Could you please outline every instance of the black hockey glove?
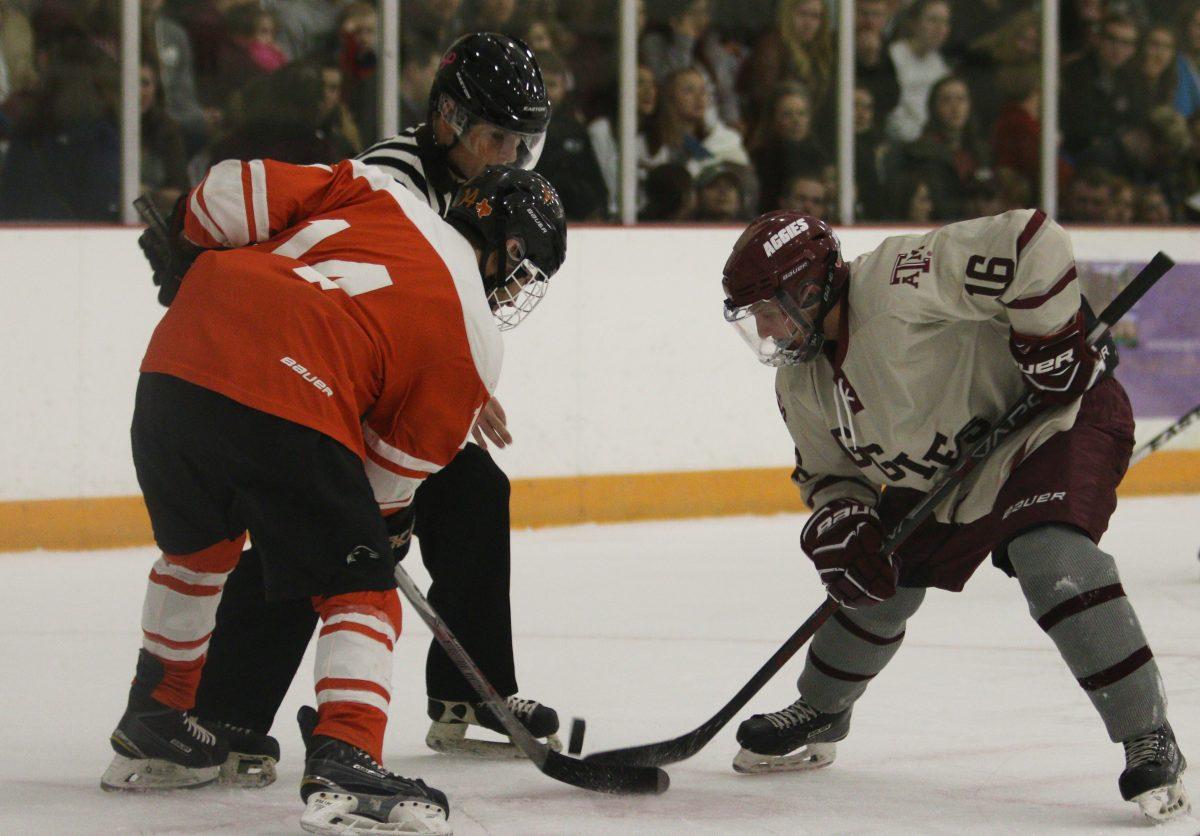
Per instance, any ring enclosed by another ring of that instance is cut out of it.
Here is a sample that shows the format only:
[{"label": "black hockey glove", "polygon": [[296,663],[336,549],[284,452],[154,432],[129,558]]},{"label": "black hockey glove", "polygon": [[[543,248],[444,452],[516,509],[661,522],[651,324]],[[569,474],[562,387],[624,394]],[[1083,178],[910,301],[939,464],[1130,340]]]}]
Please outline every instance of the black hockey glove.
[{"label": "black hockey glove", "polygon": [[166,230],[150,226],[139,237],[138,242],[153,271],[153,283],[159,288],[158,301],[165,307],[169,307],[180,287],[183,277],[201,250],[188,242],[182,235],[186,194],[178,199],[168,220]]},{"label": "black hockey glove", "polygon": [[415,519],[415,510],[412,504],[402,509],[385,518],[393,558],[397,562],[401,561],[407,554],[410,548]]}]

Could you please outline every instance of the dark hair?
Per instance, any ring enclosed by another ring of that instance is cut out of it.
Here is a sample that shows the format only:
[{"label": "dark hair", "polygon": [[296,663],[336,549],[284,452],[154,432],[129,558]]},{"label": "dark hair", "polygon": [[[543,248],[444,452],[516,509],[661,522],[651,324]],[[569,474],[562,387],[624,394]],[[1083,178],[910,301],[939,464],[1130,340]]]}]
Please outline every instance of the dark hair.
[{"label": "dark hair", "polygon": [[439,45],[427,40],[413,38],[404,40],[401,49],[401,65],[424,65],[436,57],[440,57],[442,51]]},{"label": "dark hair", "polygon": [[650,169],[645,180],[646,205],[639,214],[639,220],[676,220],[684,206],[686,198],[693,188],[693,180],[687,168],[680,164],[665,164]]},{"label": "dark hair", "polygon": [[1078,183],[1084,184],[1095,187],[1103,187],[1112,190],[1114,186],[1113,177],[1107,170],[1098,166],[1086,166],[1079,169],[1075,174],[1071,183],[1072,188]]},{"label": "dark hair", "polygon": [[264,17],[269,18],[277,24],[278,20],[272,11],[263,7],[256,3],[248,3],[233,7],[225,13],[226,30],[231,34],[240,37],[250,37],[254,35],[258,22]]},{"label": "dark hair", "polygon": [[890,193],[890,203],[893,211],[902,220],[908,220],[910,206],[920,187],[924,185],[928,191],[933,205],[931,215],[934,219],[944,217],[944,208],[939,205],[937,190],[929,177],[919,170],[905,169],[897,174],[891,184]]},{"label": "dark hair", "polygon": [[1109,26],[1116,25],[1127,26],[1132,27],[1140,36],[1140,29],[1134,19],[1125,13],[1117,11],[1111,11],[1104,14],[1099,23],[1098,30],[1102,35]]},{"label": "dark hair", "polygon": [[908,38],[914,34],[916,26],[921,16],[928,7],[936,3],[946,6],[953,16],[954,4],[949,0],[916,0],[903,14],[902,24],[901,28],[903,37]]},{"label": "dark hair", "polygon": [[[1155,80],[1154,89],[1142,91],[1145,95],[1149,95],[1154,103],[1172,103],[1178,82],[1178,74],[1177,61],[1173,59],[1166,65],[1159,78]],[[1170,34],[1177,52],[1179,47],[1179,37],[1176,32],[1171,26],[1164,24],[1151,24],[1140,34],[1138,49],[1134,59],[1135,67],[1140,68],[1144,61],[1147,43],[1151,34],[1155,32],[1165,32]]]}]

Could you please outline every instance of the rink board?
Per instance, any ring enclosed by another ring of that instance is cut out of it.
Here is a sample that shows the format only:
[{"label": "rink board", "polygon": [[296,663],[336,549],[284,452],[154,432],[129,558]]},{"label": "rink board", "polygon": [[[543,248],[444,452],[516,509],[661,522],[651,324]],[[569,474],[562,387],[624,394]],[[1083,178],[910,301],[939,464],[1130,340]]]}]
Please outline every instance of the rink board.
[{"label": "rink board", "polygon": [[[789,469],[749,469],[722,471],[645,474],[624,474],[512,480],[511,520],[515,528],[570,525],[588,522],[607,522],[799,512],[804,510],[797,490],[789,480]],[[0,552],[33,549],[88,549],[143,545],[152,542],[149,520],[140,496],[30,501],[0,503]],[[1162,451],[1132,467],[1118,491],[1122,497],[1200,492],[1200,450]]]},{"label": "rink board", "polygon": [[[776,409],[770,370],[757,365],[720,315],[719,270],[739,229],[727,226],[584,227],[572,227],[568,258],[539,313],[505,337],[505,362],[498,396],[508,414],[515,445],[493,455],[514,483],[513,518],[518,526],[795,510],[799,504],[785,478],[793,449]],[[0,278],[5,400],[14,407],[0,412],[0,550],[116,546],[148,542],[148,531],[129,452],[128,430],[140,357],[160,315],[133,228],[0,228]],[[1095,285],[1098,303],[1159,248],[1182,264],[1126,320],[1120,377],[1132,393],[1141,441],[1200,400],[1200,293],[1200,238],[1191,229],[1071,229],[1082,282]],[[1128,493],[1200,491],[1200,433],[1191,431],[1138,468],[1125,485]],[[902,229],[859,227],[840,231],[849,258]]]}]

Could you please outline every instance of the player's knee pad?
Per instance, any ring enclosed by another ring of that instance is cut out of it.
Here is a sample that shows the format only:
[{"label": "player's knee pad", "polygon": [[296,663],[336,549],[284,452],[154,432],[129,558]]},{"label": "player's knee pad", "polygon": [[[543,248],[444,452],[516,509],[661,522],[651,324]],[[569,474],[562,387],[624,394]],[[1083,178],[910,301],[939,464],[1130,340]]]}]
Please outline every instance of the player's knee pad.
[{"label": "player's knee pad", "polygon": [[924,599],[926,590],[921,588],[900,587],[890,599],[872,607],[857,609],[846,613],[851,620],[860,626],[878,635],[888,636],[902,630],[907,620],[917,611]]},{"label": "player's knee pad", "polygon": [[391,627],[391,631],[398,637],[402,628],[402,612],[397,591],[393,589],[376,591],[363,591],[313,598],[313,606],[323,622],[327,624],[333,617],[357,613],[369,618],[377,619]]},{"label": "player's knee pad", "polygon": [[1008,555],[1033,615],[1038,617],[1059,603],[1087,592],[1120,583],[1114,559],[1095,544],[1087,535],[1070,526],[1052,524],[1037,527],[1021,533],[1008,544]]}]

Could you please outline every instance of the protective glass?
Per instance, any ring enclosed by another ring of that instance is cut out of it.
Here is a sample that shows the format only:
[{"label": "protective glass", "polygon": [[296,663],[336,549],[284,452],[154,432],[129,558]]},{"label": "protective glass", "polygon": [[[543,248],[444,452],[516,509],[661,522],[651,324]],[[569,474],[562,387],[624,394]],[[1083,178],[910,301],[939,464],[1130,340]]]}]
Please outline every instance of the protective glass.
[{"label": "protective glass", "polygon": [[504,129],[472,115],[446,98],[442,104],[442,114],[458,136],[461,143],[476,157],[488,165],[513,165],[526,170],[534,169],[540,157],[545,143],[545,132],[525,133]]},{"label": "protective glass", "polygon": [[817,281],[806,281],[799,285],[790,293],[781,289],[771,298],[740,307],[730,307],[726,302],[724,315],[762,363],[772,367],[795,365],[811,360],[820,346],[812,347],[810,338],[817,330],[817,318],[820,312],[821,286]]},{"label": "protective glass", "polygon": [[503,283],[488,293],[488,301],[501,332],[515,328],[537,305],[545,295],[548,285],[548,278],[545,273],[524,255],[524,246],[518,239],[509,239],[506,263],[507,275]]}]

